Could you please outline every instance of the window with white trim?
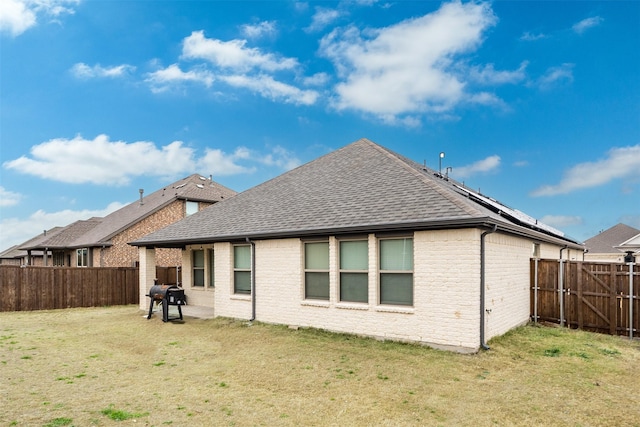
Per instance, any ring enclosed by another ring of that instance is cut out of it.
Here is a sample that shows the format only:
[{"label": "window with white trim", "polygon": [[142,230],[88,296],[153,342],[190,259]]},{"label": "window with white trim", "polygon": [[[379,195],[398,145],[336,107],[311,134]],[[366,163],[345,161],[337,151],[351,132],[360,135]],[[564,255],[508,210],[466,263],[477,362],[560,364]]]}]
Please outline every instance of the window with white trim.
[{"label": "window with white trim", "polygon": [[250,245],[237,245],[233,247],[234,263],[234,294],[251,294],[251,250]]},{"label": "window with white trim", "polygon": [[209,281],[208,285],[211,289],[215,287],[215,276],[214,271],[215,273],[214,263],[215,259],[214,254],[214,249],[210,249],[208,250],[209,270]]},{"label": "window with white trim", "polygon": [[185,206],[185,210],[186,216],[188,216],[198,212],[199,208],[199,204],[198,202],[190,201],[186,201]]},{"label": "window with white trim", "polygon": [[306,242],[304,243],[305,287],[305,299],[329,300],[329,242]]},{"label": "window with white trim", "polygon": [[192,251],[192,261],[193,279],[192,286],[197,287],[204,287],[205,277],[205,251],[201,249]]},{"label": "window with white trim", "polygon": [[413,306],[413,238],[390,238],[390,239],[379,239],[379,255],[380,279],[379,283],[380,291],[380,304],[401,305]]},{"label": "window with white trim", "polygon": [[77,249],[76,254],[77,252],[77,267],[88,267],[88,248],[80,248],[82,249]]},{"label": "window with white trim", "polygon": [[340,301],[351,302],[357,302],[368,303],[368,240],[342,240],[339,245],[339,255],[340,283],[339,285]]}]

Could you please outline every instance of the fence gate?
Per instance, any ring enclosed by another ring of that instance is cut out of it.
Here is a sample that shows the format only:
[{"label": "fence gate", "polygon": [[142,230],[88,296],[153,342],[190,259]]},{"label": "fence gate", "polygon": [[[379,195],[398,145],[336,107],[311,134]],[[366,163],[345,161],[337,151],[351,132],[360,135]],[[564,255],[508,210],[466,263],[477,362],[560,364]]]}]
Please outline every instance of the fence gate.
[{"label": "fence gate", "polygon": [[533,320],[556,323],[563,326],[616,335],[640,336],[640,264],[627,264],[547,260],[531,260],[532,281],[531,312]]}]

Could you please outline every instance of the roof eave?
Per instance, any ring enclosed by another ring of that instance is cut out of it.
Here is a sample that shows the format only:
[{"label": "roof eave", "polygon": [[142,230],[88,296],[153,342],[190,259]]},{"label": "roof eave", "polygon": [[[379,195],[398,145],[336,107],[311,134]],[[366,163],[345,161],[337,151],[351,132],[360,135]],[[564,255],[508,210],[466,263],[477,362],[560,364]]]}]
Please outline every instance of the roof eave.
[{"label": "roof eave", "polygon": [[131,246],[173,248],[183,248],[189,245],[244,240],[248,238],[254,240],[260,240],[299,237],[306,237],[322,235],[337,235],[386,232],[393,233],[420,230],[432,230],[458,228],[491,228],[496,224],[500,230],[535,240],[570,246],[575,249],[582,249],[581,245],[569,239],[564,239],[547,235],[543,233],[508,224],[490,217],[479,217],[477,218],[460,218],[429,221],[375,224],[369,224],[352,226],[319,228],[300,230],[258,231],[260,232],[199,237],[195,238],[172,239],[166,240],[141,240],[129,242]]}]

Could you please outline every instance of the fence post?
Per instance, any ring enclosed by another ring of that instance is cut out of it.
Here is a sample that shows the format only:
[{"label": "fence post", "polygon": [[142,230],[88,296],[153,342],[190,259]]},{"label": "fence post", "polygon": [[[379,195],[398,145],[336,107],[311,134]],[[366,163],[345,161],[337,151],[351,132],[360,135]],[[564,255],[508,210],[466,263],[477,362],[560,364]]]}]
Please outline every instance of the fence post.
[{"label": "fence post", "polygon": [[563,327],[565,322],[564,317],[564,260],[560,258],[559,263],[559,276],[558,285],[560,312],[560,327]]},{"label": "fence post", "polygon": [[634,297],[634,286],[633,282],[634,278],[634,263],[633,261],[628,264],[629,266],[629,339],[631,340],[633,339],[634,319],[633,313]]},{"label": "fence post", "polygon": [[534,323],[537,323],[538,319],[538,281],[538,258],[535,258],[534,261],[534,317]]}]

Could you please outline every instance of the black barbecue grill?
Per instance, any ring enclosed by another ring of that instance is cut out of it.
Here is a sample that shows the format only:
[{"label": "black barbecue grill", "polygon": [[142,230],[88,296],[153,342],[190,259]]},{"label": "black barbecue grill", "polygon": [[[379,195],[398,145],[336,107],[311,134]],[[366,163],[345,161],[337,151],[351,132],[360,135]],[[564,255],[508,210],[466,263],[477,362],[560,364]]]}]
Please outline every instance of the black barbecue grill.
[{"label": "black barbecue grill", "polygon": [[[186,304],[186,298],[183,289],[174,284],[163,284],[159,285],[156,278],[154,284],[147,295],[150,299],[149,313],[147,319],[150,319],[152,314],[154,301],[157,305],[162,304],[163,318],[163,322],[166,322],[170,320],[183,320],[181,306]],[[172,305],[178,308],[179,317],[173,318],[169,318],[169,306],[173,306]]]}]

